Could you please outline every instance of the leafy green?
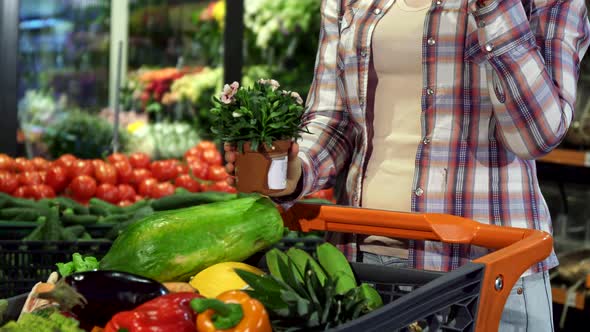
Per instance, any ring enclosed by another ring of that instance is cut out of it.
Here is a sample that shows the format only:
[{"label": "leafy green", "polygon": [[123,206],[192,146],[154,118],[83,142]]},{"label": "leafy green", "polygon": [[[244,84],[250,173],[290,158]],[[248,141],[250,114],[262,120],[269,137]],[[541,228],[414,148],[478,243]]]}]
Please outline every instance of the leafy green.
[{"label": "leafy green", "polygon": [[[70,153],[80,158],[88,159],[101,158],[108,154],[112,151],[113,131],[113,126],[106,120],[96,115],[81,111],[75,110],[71,110],[64,119],[48,127],[42,139],[47,145],[49,153],[54,157],[58,157],[64,154]],[[119,130],[119,140],[120,150],[124,151],[128,141],[128,137],[123,130]]]},{"label": "leafy green", "polygon": [[44,317],[37,315],[28,313],[21,316],[18,321],[12,321],[1,327],[0,328],[0,332],[28,332],[32,331],[39,332],[53,332],[57,331],[66,332],[81,332],[85,331],[79,328],[79,322],[74,319],[66,317],[57,312],[55,312],[48,317]]},{"label": "leafy green", "polygon": [[74,273],[96,270],[99,266],[99,262],[95,257],[89,256],[84,257],[78,253],[74,253],[72,256],[72,261],[65,263],[57,263],[56,265],[58,268],[59,274],[64,277],[68,276]]}]

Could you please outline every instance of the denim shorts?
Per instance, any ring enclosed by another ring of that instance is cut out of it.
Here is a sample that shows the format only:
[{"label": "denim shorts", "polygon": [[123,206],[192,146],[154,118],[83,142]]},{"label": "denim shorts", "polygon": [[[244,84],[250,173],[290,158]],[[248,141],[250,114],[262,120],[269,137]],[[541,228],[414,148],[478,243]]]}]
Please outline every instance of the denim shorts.
[{"label": "denim shorts", "polygon": [[[518,279],[513,288],[506,302],[500,323],[499,332],[553,332],[552,294],[548,272],[541,272]],[[408,267],[409,263],[407,259],[397,257],[377,255],[372,253],[362,252],[362,263],[390,266],[395,267]]]}]

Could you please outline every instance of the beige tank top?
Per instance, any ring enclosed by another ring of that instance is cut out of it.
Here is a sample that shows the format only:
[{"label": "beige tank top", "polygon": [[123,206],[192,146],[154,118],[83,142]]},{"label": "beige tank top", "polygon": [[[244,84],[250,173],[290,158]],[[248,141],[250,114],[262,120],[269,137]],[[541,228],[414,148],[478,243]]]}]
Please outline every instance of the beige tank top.
[{"label": "beige tank top", "polygon": [[[406,212],[411,210],[411,194],[414,175],[416,151],[421,137],[420,117],[421,112],[422,70],[422,41],[425,16],[431,3],[423,0],[397,0],[376,26],[372,41],[373,63],[378,81],[375,90],[373,127],[374,131],[372,154],[368,163],[362,193],[362,207]],[[369,236],[361,244],[362,251],[391,256],[407,257],[407,246],[402,242],[379,236]]]}]

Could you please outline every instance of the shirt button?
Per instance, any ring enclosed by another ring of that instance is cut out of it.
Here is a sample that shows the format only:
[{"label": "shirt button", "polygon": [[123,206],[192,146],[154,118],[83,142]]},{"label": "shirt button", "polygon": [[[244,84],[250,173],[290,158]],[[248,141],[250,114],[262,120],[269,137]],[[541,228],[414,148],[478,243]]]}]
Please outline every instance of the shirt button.
[{"label": "shirt button", "polygon": [[517,294],[522,295],[523,291],[523,288],[521,287],[520,286],[517,290]]},{"label": "shirt button", "polygon": [[427,44],[431,46],[435,45],[436,42],[434,38],[428,38],[427,43],[429,43]]},{"label": "shirt button", "polygon": [[434,90],[430,88],[428,88],[427,87],[426,92],[428,95],[432,95],[434,94]]},{"label": "shirt button", "polygon": [[437,0],[436,3],[437,5],[441,5],[442,4],[442,0]]},{"label": "shirt button", "polygon": [[425,137],[423,140],[423,144],[426,145],[430,143],[431,141],[432,140],[428,137]]},{"label": "shirt button", "polygon": [[360,107],[363,108],[364,108],[365,104],[365,99],[361,97],[359,100]]},{"label": "shirt button", "polygon": [[380,15],[382,11],[380,8],[375,8],[373,11],[374,14],[376,15]]},{"label": "shirt button", "polygon": [[423,195],[424,194],[424,190],[421,188],[417,188],[414,193],[415,193],[415,195],[419,197]]},{"label": "shirt button", "polygon": [[491,52],[492,51],[494,47],[492,43],[487,43],[485,46],[485,50],[488,52]]},{"label": "shirt button", "polygon": [[362,57],[366,57],[368,56],[368,52],[366,48],[362,48],[360,54]]},{"label": "shirt button", "polygon": [[485,21],[481,20],[483,21],[479,21],[478,23],[478,27],[480,28],[484,28],[486,25]]}]

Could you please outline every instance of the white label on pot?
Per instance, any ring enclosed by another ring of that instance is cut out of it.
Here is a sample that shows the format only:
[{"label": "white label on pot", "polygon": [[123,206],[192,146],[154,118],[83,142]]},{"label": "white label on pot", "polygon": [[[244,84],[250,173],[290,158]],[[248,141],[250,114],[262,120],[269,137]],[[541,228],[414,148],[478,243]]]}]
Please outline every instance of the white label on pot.
[{"label": "white label on pot", "polygon": [[288,156],[273,158],[270,167],[267,180],[269,189],[274,190],[282,190],[286,188],[287,178],[288,160]]}]

